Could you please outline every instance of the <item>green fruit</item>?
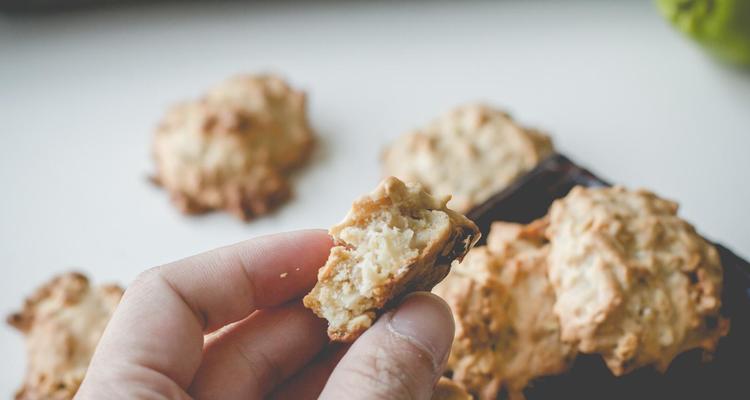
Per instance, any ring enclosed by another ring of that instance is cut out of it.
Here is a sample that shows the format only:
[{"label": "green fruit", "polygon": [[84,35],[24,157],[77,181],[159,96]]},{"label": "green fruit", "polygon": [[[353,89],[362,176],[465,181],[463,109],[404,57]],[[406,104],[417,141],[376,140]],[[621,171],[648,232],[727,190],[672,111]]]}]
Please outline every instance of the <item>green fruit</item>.
[{"label": "green fruit", "polygon": [[684,33],[691,37],[717,56],[728,61],[750,66],[750,0],[656,0],[657,5],[664,17]]}]

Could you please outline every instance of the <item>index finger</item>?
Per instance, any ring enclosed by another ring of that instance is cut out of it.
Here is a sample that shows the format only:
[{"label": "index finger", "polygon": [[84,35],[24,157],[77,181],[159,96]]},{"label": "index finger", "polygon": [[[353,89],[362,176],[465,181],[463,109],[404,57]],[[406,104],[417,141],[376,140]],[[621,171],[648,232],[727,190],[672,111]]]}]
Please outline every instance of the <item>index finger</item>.
[{"label": "index finger", "polygon": [[112,365],[120,365],[120,375],[132,374],[131,368],[149,371],[176,382],[182,389],[188,387],[201,361],[203,334],[245,318],[257,309],[284,303],[303,294],[314,285],[318,268],[325,263],[332,241],[323,230],[309,230],[260,237],[205,253],[150,270],[140,276],[126,292],[100,342],[83,386],[98,379],[98,371],[105,371],[99,365],[109,370],[107,380],[112,381]]},{"label": "index finger", "polygon": [[202,323],[205,331],[209,332],[244,318],[257,309],[278,305],[301,296],[316,283],[318,269],[325,263],[333,240],[322,230],[306,230],[259,237],[178,261],[158,268],[159,275],[166,280],[191,308]]}]

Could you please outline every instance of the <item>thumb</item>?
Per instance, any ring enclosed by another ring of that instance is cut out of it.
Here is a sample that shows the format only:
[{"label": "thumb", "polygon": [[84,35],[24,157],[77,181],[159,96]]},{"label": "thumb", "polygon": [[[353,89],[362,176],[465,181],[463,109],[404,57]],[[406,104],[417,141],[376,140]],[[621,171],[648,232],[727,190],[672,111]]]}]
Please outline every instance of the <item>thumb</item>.
[{"label": "thumb", "polygon": [[319,399],[430,399],[435,383],[442,373],[450,350],[454,332],[454,324],[451,312],[447,304],[437,296],[424,292],[409,295],[395,311],[384,315],[353,344],[331,375]]}]

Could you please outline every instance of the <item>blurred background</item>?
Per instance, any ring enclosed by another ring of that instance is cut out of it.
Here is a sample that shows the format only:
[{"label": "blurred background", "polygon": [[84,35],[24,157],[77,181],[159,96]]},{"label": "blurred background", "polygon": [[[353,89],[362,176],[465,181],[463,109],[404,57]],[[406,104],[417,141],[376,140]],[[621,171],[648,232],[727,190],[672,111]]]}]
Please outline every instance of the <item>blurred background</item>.
[{"label": "blurred background", "polygon": [[[750,72],[718,61],[668,23],[652,1],[589,1],[395,2],[356,1],[192,2],[98,2],[92,7],[59,5],[64,1],[0,1],[5,11],[0,14],[0,258],[8,277],[0,281],[0,314],[19,309],[25,296],[55,273],[74,268],[88,273],[97,282],[115,281],[126,284],[143,269],[229,243],[272,232],[309,227],[325,228],[342,219],[353,198],[372,189],[380,178],[379,151],[394,138],[462,103],[481,100],[508,109],[520,122],[548,131],[562,152],[612,182],[651,189],[681,203],[681,213],[704,234],[746,257],[750,256],[750,158]],[[147,178],[153,169],[149,145],[154,127],[170,103],[199,96],[206,88],[238,72],[278,72],[309,94],[310,119],[321,140],[312,163],[294,176],[294,199],[273,214],[245,224],[222,212],[191,218],[179,215],[164,192],[150,185]],[[24,364],[22,337],[8,327],[0,330],[0,354],[4,354],[0,382],[0,397],[9,398],[22,379]]]}]

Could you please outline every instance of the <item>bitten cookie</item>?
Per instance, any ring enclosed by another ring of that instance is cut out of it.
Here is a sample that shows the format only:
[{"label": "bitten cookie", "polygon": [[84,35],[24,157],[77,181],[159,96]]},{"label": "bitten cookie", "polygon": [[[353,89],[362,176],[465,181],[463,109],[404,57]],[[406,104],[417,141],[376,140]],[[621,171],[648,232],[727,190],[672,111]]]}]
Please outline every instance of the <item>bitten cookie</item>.
[{"label": "bitten cookie", "polygon": [[329,322],[328,335],[333,340],[347,342],[352,341],[368,328],[387,305],[412,291],[429,290],[446,276],[454,259],[461,259],[479,238],[479,230],[473,222],[446,207],[448,198],[435,198],[425,192],[416,184],[406,184],[395,178],[384,179],[374,192],[354,202],[349,213],[343,222],[329,229],[335,243],[326,263],[319,271],[317,284],[304,299],[304,305]]},{"label": "bitten cookie", "polygon": [[630,191],[621,187],[590,189],[577,187],[566,197],[555,202],[550,209],[547,235],[551,242],[549,261],[549,276],[557,295],[555,310],[560,319],[563,339],[576,343],[580,351],[586,353],[600,353],[613,373],[620,375],[642,366],[653,364],[659,370],[664,371],[679,353],[698,347],[713,352],[720,337],[728,332],[728,322],[718,314],[721,305],[722,269],[717,249],[697,234],[691,225],[677,216],[678,205],[646,191]]},{"label": "bitten cookie", "polygon": [[122,295],[122,289],[113,285],[91,287],[87,278],[79,273],[68,273],[57,277],[41,287],[27,299],[22,310],[8,317],[8,323],[16,328],[25,335],[28,361],[28,365],[23,385],[16,394],[17,400],[35,400],[39,399],[62,400],[72,399],[82,381],[91,358],[102,333]]},{"label": "bitten cookie", "polygon": [[466,105],[455,109],[437,119],[424,128],[402,135],[384,151],[382,159],[385,176],[392,175],[404,180],[421,183],[428,191],[437,196],[453,195],[448,206],[460,212],[465,212],[488,199],[491,195],[503,189],[520,175],[531,169],[540,161],[553,152],[552,142],[549,137],[537,131],[523,127],[514,122],[508,114],[485,105]]},{"label": "bitten cookie", "polygon": [[448,277],[435,288],[434,292],[444,298],[452,309],[456,323],[456,331],[447,369],[452,372],[452,379],[464,385],[469,392],[481,399],[496,399],[502,391],[511,399],[524,399],[523,390],[534,378],[561,373],[568,369],[575,356],[575,347],[560,341],[560,326],[553,310],[555,295],[546,275],[548,246],[543,235],[544,224],[539,222],[527,226],[497,222],[492,225],[487,246],[472,249],[461,263],[454,266]]},{"label": "bitten cookie", "polygon": [[155,181],[168,190],[175,205],[184,213],[191,214],[220,209],[227,210],[245,221],[267,213],[286,200],[291,195],[286,173],[307,159],[314,142],[313,134],[307,120],[305,94],[291,88],[279,77],[264,75],[243,75],[228,80],[211,89],[203,98],[176,105],[169,110],[158,127],[154,138],[153,149],[157,169]]}]

